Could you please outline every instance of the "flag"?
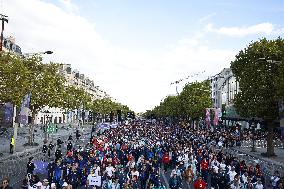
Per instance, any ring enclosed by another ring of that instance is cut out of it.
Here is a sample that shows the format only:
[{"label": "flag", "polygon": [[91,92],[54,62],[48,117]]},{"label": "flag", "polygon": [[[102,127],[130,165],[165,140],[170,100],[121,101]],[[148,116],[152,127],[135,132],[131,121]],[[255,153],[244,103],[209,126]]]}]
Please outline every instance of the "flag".
[{"label": "flag", "polygon": [[12,103],[8,102],[9,103],[5,103],[5,110],[4,114],[5,120],[4,118],[5,123],[10,124],[13,122],[13,107]]},{"label": "flag", "polygon": [[210,117],[210,109],[208,108],[206,108],[206,113],[205,120],[208,128],[210,125],[210,120],[211,122]]},{"label": "flag", "polygon": [[30,101],[31,94],[30,93],[26,95],[23,100],[21,106],[19,118],[19,123],[23,124],[25,124],[23,125],[28,124],[29,109]]},{"label": "flag", "polygon": [[48,163],[43,161],[34,161],[35,167],[36,167],[34,171],[34,174],[47,174],[47,169]]},{"label": "flag", "polygon": [[219,125],[219,120],[218,113],[218,109],[215,108],[214,111],[215,111],[214,114],[214,125],[217,126]]}]

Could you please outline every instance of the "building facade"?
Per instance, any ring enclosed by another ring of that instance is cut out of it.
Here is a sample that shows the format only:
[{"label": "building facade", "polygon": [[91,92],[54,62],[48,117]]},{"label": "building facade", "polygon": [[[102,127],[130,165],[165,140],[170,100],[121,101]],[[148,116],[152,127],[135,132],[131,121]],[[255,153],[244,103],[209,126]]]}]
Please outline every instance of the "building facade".
[{"label": "building facade", "polygon": [[[65,85],[69,86],[73,86],[77,88],[80,88],[87,92],[91,96],[92,100],[106,98],[106,97],[110,97],[107,93],[100,89],[99,86],[95,86],[94,81],[90,79],[83,74],[76,70],[72,70],[71,64],[61,64],[60,67],[59,72],[66,80],[66,81]],[[37,114],[35,122],[36,124],[57,123],[59,124],[64,123],[72,123],[76,124],[80,121],[82,121],[82,118],[88,119],[89,112],[82,109],[76,109],[71,111],[67,111],[63,109],[59,108],[45,107]]]},{"label": "building facade", "polygon": [[3,39],[3,51],[8,52],[10,52],[18,55],[22,55],[22,52],[20,46],[17,45],[14,37],[10,36],[8,37]]},{"label": "building facade", "polygon": [[211,92],[212,104],[213,102],[215,108],[221,108],[225,106],[226,108],[227,116],[235,117],[236,113],[233,104],[234,106],[234,99],[236,94],[240,91],[239,87],[239,83],[237,82],[236,78],[233,74],[232,70],[229,68],[224,68],[220,73],[215,75],[216,76],[211,77],[211,86],[212,94]]}]

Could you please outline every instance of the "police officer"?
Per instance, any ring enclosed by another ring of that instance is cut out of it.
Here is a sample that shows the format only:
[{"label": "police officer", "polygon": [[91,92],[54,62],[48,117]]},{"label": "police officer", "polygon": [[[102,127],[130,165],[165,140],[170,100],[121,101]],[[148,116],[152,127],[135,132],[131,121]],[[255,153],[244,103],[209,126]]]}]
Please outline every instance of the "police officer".
[{"label": "police officer", "polygon": [[60,159],[61,159],[62,155],[61,149],[59,148],[57,148],[55,154],[55,156],[57,160]]},{"label": "police officer", "polygon": [[51,140],[50,143],[48,147],[48,156],[50,159],[51,153],[52,149],[53,151],[54,145]]},{"label": "police officer", "polygon": [[60,136],[57,140],[57,145],[60,149],[61,145],[61,144],[65,143],[61,140]]},{"label": "police officer", "polygon": [[14,137],[12,134],[10,141],[10,153],[13,154],[14,146]]},{"label": "police officer", "polygon": [[73,146],[72,142],[70,140],[67,145],[67,151],[68,151],[72,150]]},{"label": "police officer", "polygon": [[46,154],[48,150],[48,148],[46,144],[47,143],[44,143],[42,149],[42,151],[44,155],[45,158],[46,156]]}]

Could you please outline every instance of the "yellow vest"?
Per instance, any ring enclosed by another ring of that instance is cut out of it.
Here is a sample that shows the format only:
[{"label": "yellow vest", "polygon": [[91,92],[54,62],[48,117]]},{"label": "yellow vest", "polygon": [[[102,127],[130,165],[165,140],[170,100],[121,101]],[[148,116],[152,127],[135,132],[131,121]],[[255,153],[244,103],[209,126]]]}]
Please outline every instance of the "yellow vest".
[{"label": "yellow vest", "polygon": [[11,144],[14,145],[14,138],[12,136],[11,141],[10,145]]}]

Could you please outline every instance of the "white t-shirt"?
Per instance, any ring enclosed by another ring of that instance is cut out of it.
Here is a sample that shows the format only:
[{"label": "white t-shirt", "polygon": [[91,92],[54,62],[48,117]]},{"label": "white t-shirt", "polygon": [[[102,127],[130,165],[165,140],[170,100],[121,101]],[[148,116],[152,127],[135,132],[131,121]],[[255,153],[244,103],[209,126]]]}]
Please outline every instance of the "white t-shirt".
[{"label": "white t-shirt", "polygon": [[278,181],[281,179],[277,176],[272,176],[271,178],[272,186],[276,186]]},{"label": "white t-shirt", "polygon": [[137,176],[138,179],[139,175],[139,172],[137,171],[133,171],[131,172],[132,178],[135,176]]},{"label": "white t-shirt", "polygon": [[99,176],[100,168],[98,165],[95,170],[94,168],[94,174],[95,176]]},{"label": "white t-shirt", "polygon": [[234,171],[229,171],[228,173],[230,180],[231,183],[234,179],[235,175],[236,175],[238,174]]},{"label": "white t-shirt", "polygon": [[242,179],[243,183],[247,183],[248,182],[247,178],[249,178],[243,174],[242,177]]},{"label": "white t-shirt", "polygon": [[260,183],[261,184],[257,183],[255,186],[255,189],[263,189],[264,188],[262,184]]},{"label": "white t-shirt", "polygon": [[108,176],[112,177],[114,171],[115,171],[114,167],[110,166],[108,167],[106,167],[106,171]]}]

